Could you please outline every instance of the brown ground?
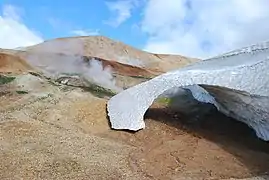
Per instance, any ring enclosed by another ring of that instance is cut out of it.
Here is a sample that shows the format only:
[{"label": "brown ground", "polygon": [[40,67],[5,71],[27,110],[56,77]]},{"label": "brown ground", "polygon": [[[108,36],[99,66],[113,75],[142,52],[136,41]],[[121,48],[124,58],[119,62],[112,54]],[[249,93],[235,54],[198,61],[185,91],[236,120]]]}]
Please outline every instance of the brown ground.
[{"label": "brown ground", "polygon": [[[184,116],[166,109],[162,106],[157,104],[153,105],[146,115],[146,128],[136,133],[110,130],[106,115],[106,100],[95,97],[87,92],[72,88],[52,86],[47,81],[31,75],[20,75],[11,83],[0,87],[0,92],[11,92],[0,95],[0,159],[0,179],[198,179],[218,179],[250,177],[268,172],[269,166],[269,144],[261,141],[254,136],[252,131],[242,124],[223,116],[217,112],[213,112],[198,123],[188,123]],[[27,90],[28,94],[17,94],[16,90]]]},{"label": "brown ground", "polygon": [[[6,180],[21,179],[77,179],[81,180],[96,179],[135,179],[174,179],[185,180],[192,179],[197,180],[243,178],[261,175],[267,173],[269,169],[269,144],[257,139],[254,134],[247,126],[213,111],[197,123],[192,122],[181,113],[167,109],[162,105],[155,103],[145,115],[146,129],[135,133],[131,132],[111,130],[106,115],[106,104],[107,100],[96,97],[91,94],[80,89],[66,86],[56,86],[41,78],[27,73],[32,68],[21,59],[11,55],[0,54],[0,72],[13,75],[17,78],[8,84],[0,85],[0,179]],[[121,72],[122,83],[130,83],[131,79],[127,75],[138,75],[141,73],[152,72],[146,69],[137,68],[133,69],[129,66],[118,63],[103,61]],[[110,48],[114,47],[116,51],[119,46],[106,45],[108,39],[103,39],[103,43],[99,38],[100,51],[96,47],[97,55],[89,50],[88,55],[93,55],[99,57]],[[176,67],[177,63],[172,63],[173,56],[167,55],[152,55],[159,59],[155,70],[160,70],[159,66],[165,58],[171,64],[166,66],[161,70]],[[134,57],[136,52],[127,48],[127,54]],[[103,55],[109,59],[114,59],[110,53]],[[120,55],[124,49],[118,49]],[[141,57],[147,57],[143,51]],[[101,46],[105,46],[102,50]],[[13,52],[9,54],[17,54]]]}]

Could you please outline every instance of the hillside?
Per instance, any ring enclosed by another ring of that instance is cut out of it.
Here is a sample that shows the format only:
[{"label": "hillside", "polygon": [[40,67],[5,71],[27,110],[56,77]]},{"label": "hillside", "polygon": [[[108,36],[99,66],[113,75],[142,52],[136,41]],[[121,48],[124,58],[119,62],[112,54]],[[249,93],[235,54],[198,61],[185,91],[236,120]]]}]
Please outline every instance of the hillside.
[{"label": "hillside", "polygon": [[149,69],[154,70],[165,72],[179,67],[182,67],[188,64],[198,61],[198,59],[192,58],[188,58],[183,56],[177,55],[162,55],[154,54],[139,50],[123,43],[118,41],[115,41],[109,38],[102,36],[88,36],[84,37],[80,37],[62,38],[50,40],[40,44],[26,48],[27,51],[42,52],[54,52],[66,54],[82,54],[85,56],[92,56],[115,61],[136,66],[145,67]]},{"label": "hillside", "polygon": [[[88,76],[88,67],[92,65],[95,66],[90,71],[95,73],[95,77],[101,77],[98,73],[106,74],[106,77],[101,79],[103,87],[105,84],[108,88],[117,89],[124,89],[145,81],[155,76],[172,69],[179,68],[198,61],[197,59],[189,58],[178,55],[169,55],[153,54],[143,51],[137,49],[120,42],[101,36],[89,36],[85,37],[72,37],[49,40],[37,45],[28,47],[20,48],[16,50],[9,50],[1,49],[0,52],[15,55],[23,59],[37,68],[48,76],[53,76],[61,74],[83,74]],[[89,59],[98,59],[101,63],[100,65],[92,61],[87,65],[84,61],[83,65],[78,65],[84,58]],[[95,80],[100,82],[100,78],[95,78]]]}]

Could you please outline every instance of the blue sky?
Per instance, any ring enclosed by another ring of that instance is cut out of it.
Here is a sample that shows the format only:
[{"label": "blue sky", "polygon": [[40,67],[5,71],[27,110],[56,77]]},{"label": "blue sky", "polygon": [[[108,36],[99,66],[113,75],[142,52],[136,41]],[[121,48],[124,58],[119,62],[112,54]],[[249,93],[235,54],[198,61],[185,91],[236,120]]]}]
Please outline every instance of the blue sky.
[{"label": "blue sky", "polygon": [[60,37],[64,37],[82,35],[101,35],[106,36],[144,50],[157,53],[179,54],[188,56],[204,58],[237,48],[269,39],[269,21],[268,0],[171,0],[167,1],[161,0],[67,0],[41,0],[37,1],[29,0],[0,0],[0,48],[14,48],[20,46],[27,46],[42,42],[44,40]]},{"label": "blue sky", "polygon": [[[119,28],[115,28],[105,22],[113,18],[112,15],[117,16],[116,12],[111,12],[108,7],[106,1],[96,0],[84,1],[86,0],[41,0],[37,1],[27,0],[0,0],[0,6],[2,7],[7,4],[9,4],[23,9],[22,17],[26,26],[39,32],[44,39],[50,39],[60,37],[72,36],[77,35],[71,32],[78,30],[88,32],[89,34],[97,32],[101,34],[127,43],[139,48],[142,48],[145,41],[146,35],[134,28],[136,22],[139,22],[141,19],[139,15],[131,17],[125,24],[121,24]],[[138,8],[136,14],[141,12]]]}]

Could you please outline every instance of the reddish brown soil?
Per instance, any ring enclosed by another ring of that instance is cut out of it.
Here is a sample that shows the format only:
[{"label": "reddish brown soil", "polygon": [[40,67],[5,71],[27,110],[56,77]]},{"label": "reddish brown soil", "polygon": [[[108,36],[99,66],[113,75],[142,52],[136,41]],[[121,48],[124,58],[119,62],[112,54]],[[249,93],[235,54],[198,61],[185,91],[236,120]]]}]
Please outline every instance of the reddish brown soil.
[{"label": "reddish brown soil", "polygon": [[119,131],[102,134],[104,137],[113,139],[120,142],[124,142],[137,148],[131,153],[129,158],[129,162],[134,171],[138,171],[145,176],[154,179],[175,179],[179,178],[188,179],[212,179],[243,178],[263,174],[269,171],[269,144],[260,140],[255,136],[254,132],[245,125],[233,119],[227,117],[215,111],[203,119],[198,123],[187,123],[188,120],[182,115],[163,108],[156,108],[152,107],[146,114],[146,129],[140,131],[136,133],[131,133]]},{"label": "reddish brown soil", "polygon": [[159,71],[155,70],[157,71],[148,70],[144,68],[142,68],[135,66],[125,64],[117,62],[118,61],[109,60],[101,59],[103,58],[93,57],[96,59],[102,62],[102,65],[105,67],[111,67],[114,72],[120,75],[129,76],[136,76],[149,77],[153,77],[162,73],[164,72]]},{"label": "reddish brown soil", "polygon": [[22,59],[16,56],[8,54],[2,53],[0,53],[0,72],[9,73],[9,72],[16,73],[20,73],[25,72],[29,70],[30,70],[34,69],[27,63]]}]

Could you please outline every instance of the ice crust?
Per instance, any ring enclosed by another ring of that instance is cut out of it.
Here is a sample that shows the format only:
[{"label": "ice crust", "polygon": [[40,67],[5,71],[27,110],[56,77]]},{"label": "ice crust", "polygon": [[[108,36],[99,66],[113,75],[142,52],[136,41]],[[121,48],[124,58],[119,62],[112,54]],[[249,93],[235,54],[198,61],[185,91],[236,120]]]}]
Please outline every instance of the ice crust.
[{"label": "ice crust", "polygon": [[113,129],[126,129],[135,131],[146,127],[143,118],[146,111],[157,97],[169,89],[177,87],[186,87],[190,89],[193,95],[197,100],[214,104],[221,112],[246,124],[254,129],[258,137],[269,142],[269,42],[262,43],[247,47],[205,60],[199,62],[181,69],[165,73],[150,80],[130,88],[116,95],[109,100],[107,105],[108,115]]}]

